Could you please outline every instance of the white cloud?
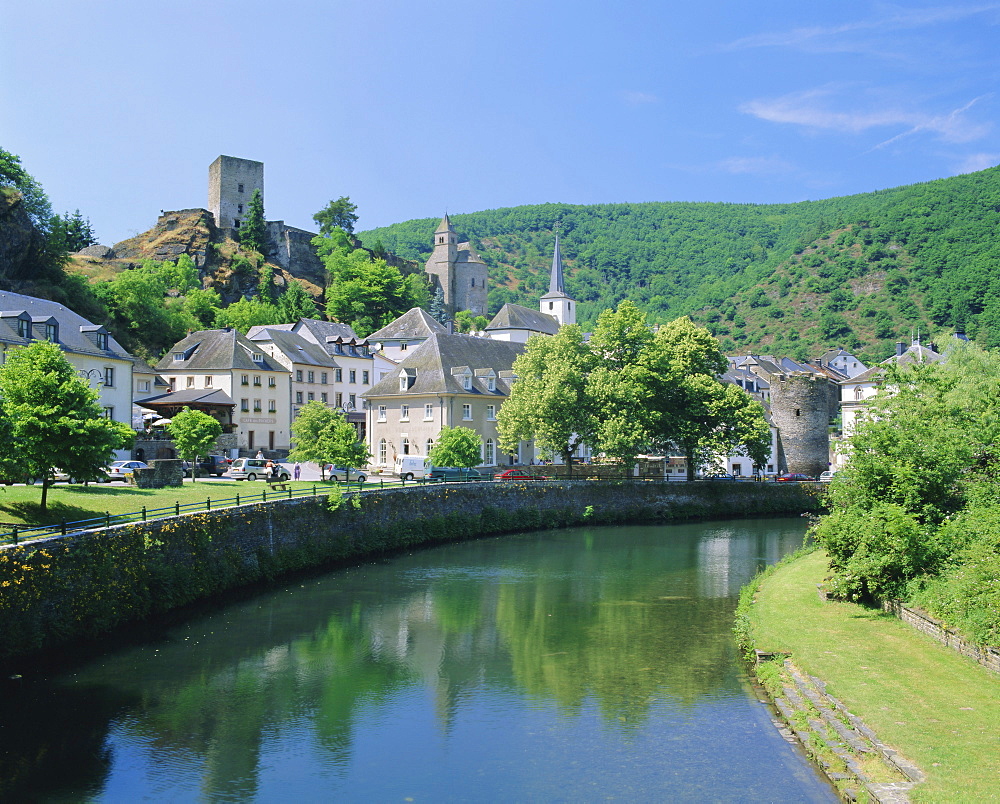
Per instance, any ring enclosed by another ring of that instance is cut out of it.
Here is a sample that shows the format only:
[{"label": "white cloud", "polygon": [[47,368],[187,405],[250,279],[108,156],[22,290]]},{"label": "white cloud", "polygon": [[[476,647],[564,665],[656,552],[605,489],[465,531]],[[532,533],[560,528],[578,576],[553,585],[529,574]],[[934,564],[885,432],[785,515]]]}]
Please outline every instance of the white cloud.
[{"label": "white cloud", "polygon": [[974,172],[986,169],[1000,163],[1000,153],[978,153],[968,155],[956,166],[953,172],[956,175]]},{"label": "white cloud", "polygon": [[[855,88],[829,86],[769,99],[758,99],[741,104],[740,111],[770,122],[796,125],[819,130],[859,133],[876,128],[899,127],[905,130],[874,146],[873,150],[920,132],[927,132],[946,142],[953,143],[969,142],[983,137],[991,130],[991,125],[974,122],[964,113],[985,96],[977,97],[960,107],[944,114],[932,114],[912,107],[912,101],[893,102],[887,93],[861,93]],[[848,95],[856,108],[842,108],[848,105]]]}]

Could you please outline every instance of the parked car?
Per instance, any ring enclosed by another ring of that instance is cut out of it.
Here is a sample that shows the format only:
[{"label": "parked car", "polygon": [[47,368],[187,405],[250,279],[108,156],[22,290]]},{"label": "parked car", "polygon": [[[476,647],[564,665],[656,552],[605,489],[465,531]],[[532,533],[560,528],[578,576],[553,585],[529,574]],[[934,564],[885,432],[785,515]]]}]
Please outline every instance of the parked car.
[{"label": "parked car", "polygon": [[112,463],[106,471],[107,478],[107,482],[119,480],[124,481],[137,469],[149,469],[148,465],[141,461],[132,460],[130,461],[117,461]]},{"label": "parked car", "polygon": [[733,481],[737,479],[734,475],[726,473],[716,473],[708,475],[703,479],[710,480],[718,480]]},{"label": "parked car", "polygon": [[495,475],[494,480],[548,480],[552,478],[546,476],[533,474],[522,468],[512,468],[501,472]]},{"label": "parked car", "polygon": [[[200,459],[197,464],[198,476],[216,475],[216,477],[220,477],[229,470],[232,462],[226,457],[214,455],[209,455]],[[183,464],[184,473],[185,477],[191,477],[191,464],[186,460]]]},{"label": "parked car", "polygon": [[822,482],[830,482],[833,478],[836,473],[836,470],[827,470],[820,474],[818,479]]},{"label": "parked car", "polygon": [[777,476],[776,481],[780,482],[791,481],[812,481],[815,479],[808,475],[800,473],[788,473]]},{"label": "parked car", "polygon": [[331,480],[342,481],[355,481],[361,483],[366,482],[367,476],[364,471],[352,468],[340,467],[328,463],[325,468],[326,477]]},{"label": "parked car", "polygon": [[483,479],[483,475],[477,470],[473,468],[441,467],[434,467],[424,475],[427,480],[443,482],[450,481],[479,481]]},{"label": "parked car", "polygon": [[403,455],[395,457],[394,466],[394,474],[404,480],[411,480],[424,477],[427,470],[426,458],[422,456],[410,455]]},{"label": "parked car", "polygon": [[287,469],[280,464],[267,459],[257,458],[238,458],[232,464],[229,470],[229,475],[232,479],[241,480],[273,479],[283,482],[289,480],[290,475]]}]

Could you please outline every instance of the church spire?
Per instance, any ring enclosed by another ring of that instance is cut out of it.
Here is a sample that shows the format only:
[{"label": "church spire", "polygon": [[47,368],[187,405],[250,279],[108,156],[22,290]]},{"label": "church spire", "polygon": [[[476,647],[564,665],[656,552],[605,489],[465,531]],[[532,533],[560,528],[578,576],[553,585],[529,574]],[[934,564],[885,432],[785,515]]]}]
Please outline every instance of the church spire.
[{"label": "church spire", "polygon": [[555,237],[555,243],[550,277],[549,294],[565,294],[561,255],[559,245],[558,232]]}]

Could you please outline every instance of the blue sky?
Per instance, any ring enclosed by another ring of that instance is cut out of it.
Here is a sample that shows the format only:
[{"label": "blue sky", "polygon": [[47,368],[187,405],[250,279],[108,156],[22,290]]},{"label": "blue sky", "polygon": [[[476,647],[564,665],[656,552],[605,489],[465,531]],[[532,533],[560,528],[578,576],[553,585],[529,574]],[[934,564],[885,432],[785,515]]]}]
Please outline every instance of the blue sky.
[{"label": "blue sky", "polygon": [[312,214],[332,199],[346,194],[359,206],[359,230],[410,219],[524,204],[677,201],[780,203],[852,194],[941,178],[1000,163],[998,79],[1000,75],[1000,2],[823,3],[608,0],[399,0],[106,2],[0,1],[0,146],[15,153],[46,190],[56,211],[80,209],[91,220],[102,243],[111,244],[153,226],[160,210],[206,206],[207,168],[219,153],[264,161],[266,217],[312,230]]}]

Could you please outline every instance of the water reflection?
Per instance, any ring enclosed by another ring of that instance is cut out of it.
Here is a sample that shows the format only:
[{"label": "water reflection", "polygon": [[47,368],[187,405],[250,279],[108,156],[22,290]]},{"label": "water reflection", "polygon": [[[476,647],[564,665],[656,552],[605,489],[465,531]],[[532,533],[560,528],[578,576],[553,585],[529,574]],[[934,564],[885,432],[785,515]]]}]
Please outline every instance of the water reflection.
[{"label": "water reflection", "polygon": [[[0,738],[0,797],[131,799],[139,797],[223,801],[329,798],[335,792],[358,798],[417,795],[439,799],[622,797],[644,800],[688,793],[738,801],[754,787],[795,785],[801,799],[830,800],[807,768],[773,732],[764,712],[742,686],[729,631],[737,589],[759,568],[802,543],[802,522],[778,520],[716,525],[581,529],[540,533],[448,546],[303,581],[172,628],[164,639],[115,652],[59,678],[24,682],[20,703],[5,702]],[[87,751],[66,782],[65,761],[66,711]]]}]

